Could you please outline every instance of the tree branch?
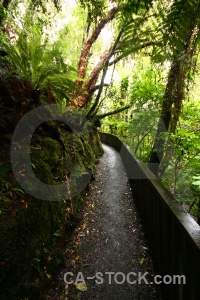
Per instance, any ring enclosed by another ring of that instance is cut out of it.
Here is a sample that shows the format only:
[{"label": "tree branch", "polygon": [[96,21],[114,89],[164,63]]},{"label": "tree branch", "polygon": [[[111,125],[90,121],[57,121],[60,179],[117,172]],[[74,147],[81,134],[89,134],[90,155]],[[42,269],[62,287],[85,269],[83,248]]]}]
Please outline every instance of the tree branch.
[{"label": "tree branch", "polygon": [[109,61],[111,57],[112,57],[114,53],[118,43],[122,35],[123,31],[123,29],[121,29],[112,48],[112,49],[109,54],[106,60],[105,65],[104,67],[102,76],[100,85],[99,90],[94,103],[89,111],[86,116],[88,118],[95,109],[99,102],[103,88],[104,84],[104,82],[107,72],[109,65]]},{"label": "tree branch", "polygon": [[[90,89],[90,93],[93,93],[100,88],[100,85],[97,85],[95,86]],[[105,83],[104,82],[104,87],[109,87],[109,84]]]},{"label": "tree branch", "polygon": [[147,133],[146,131],[146,133],[137,144],[134,152],[137,153],[139,146],[144,139],[150,132],[149,130]]},{"label": "tree branch", "polygon": [[[137,47],[135,47],[125,52],[119,56],[109,63],[109,67],[110,66],[117,63],[118,62],[125,57],[134,52],[137,50],[146,48],[147,47],[154,45],[158,45],[160,43],[155,41],[149,41],[151,42],[147,42],[142,45],[140,45]],[[130,42],[131,44],[131,41]]]},{"label": "tree branch", "polygon": [[129,105],[127,106],[126,106],[117,110],[110,112],[97,116],[97,120],[98,118],[99,120],[104,118],[108,116],[116,114],[128,109],[132,106]]}]

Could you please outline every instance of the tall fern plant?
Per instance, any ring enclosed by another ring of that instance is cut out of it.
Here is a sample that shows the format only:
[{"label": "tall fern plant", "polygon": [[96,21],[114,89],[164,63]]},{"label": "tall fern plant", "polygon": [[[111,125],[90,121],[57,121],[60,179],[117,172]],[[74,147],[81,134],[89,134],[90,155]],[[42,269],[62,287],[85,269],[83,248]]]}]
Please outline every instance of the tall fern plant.
[{"label": "tall fern plant", "polygon": [[71,66],[67,66],[63,61],[62,56],[56,44],[50,44],[48,40],[44,41],[43,40],[42,30],[37,27],[30,30],[32,31],[23,30],[13,44],[8,37],[4,36],[1,42],[1,49],[7,53],[7,56],[3,59],[8,61],[11,67],[10,71],[20,78],[31,82],[35,90],[46,89],[50,89],[54,95],[58,100],[62,100],[64,98],[70,101],[70,96],[74,88],[74,84],[76,71]]}]

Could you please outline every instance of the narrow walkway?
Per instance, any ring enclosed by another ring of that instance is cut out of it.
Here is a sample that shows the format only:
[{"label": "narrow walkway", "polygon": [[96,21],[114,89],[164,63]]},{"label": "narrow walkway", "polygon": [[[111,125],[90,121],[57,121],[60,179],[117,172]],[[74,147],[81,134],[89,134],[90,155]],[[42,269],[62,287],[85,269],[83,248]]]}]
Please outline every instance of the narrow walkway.
[{"label": "narrow walkway", "polygon": [[[148,272],[145,277],[149,283],[153,281],[154,272],[152,262],[148,248],[132,196],[126,173],[121,159],[118,153],[112,148],[104,145],[104,154],[97,167],[96,180],[90,185],[90,192],[86,199],[86,205],[83,212],[83,217],[79,227],[75,231],[73,240],[67,252],[66,270],[60,275],[60,280],[63,280],[63,273],[66,272],[72,272],[76,276],[80,271],[83,274],[87,288],[81,282],[77,285],[73,284],[65,285],[65,295],[62,299],[68,300],[82,299],[83,300],[93,300],[97,299],[104,300],[146,300],[161,299],[158,287],[153,284],[145,284],[145,280],[141,280],[141,284],[137,283],[131,285],[128,281],[132,282],[140,278],[138,274]],[[97,272],[102,272],[101,278],[95,277]],[[127,282],[127,275],[131,272],[137,273],[131,275]],[[105,272],[114,272],[111,274],[105,274]],[[115,274],[119,272],[124,274]],[[98,284],[103,281],[104,280],[103,284]]]}]

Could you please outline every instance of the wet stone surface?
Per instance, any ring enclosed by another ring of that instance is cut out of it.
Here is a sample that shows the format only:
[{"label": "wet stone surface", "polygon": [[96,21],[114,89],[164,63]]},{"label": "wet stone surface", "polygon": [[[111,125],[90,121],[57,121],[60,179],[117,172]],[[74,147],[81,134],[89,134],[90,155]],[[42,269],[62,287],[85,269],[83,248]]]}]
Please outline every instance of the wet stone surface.
[{"label": "wet stone surface", "polygon": [[[82,219],[77,229],[74,231],[72,239],[66,250],[66,259],[65,266],[51,290],[48,293],[47,299],[58,300],[56,299],[69,300],[73,300],[77,299],[90,300],[98,299],[103,300],[146,300],[161,299],[159,287],[153,284],[154,271],[150,253],[132,196],[125,169],[119,155],[114,149],[104,145],[104,154],[97,167],[97,173],[95,179],[90,185],[90,191],[86,197],[85,204],[82,214]],[[63,278],[66,272],[71,272],[75,276],[65,276],[69,283],[72,279],[75,283],[69,284],[65,283]]]}]

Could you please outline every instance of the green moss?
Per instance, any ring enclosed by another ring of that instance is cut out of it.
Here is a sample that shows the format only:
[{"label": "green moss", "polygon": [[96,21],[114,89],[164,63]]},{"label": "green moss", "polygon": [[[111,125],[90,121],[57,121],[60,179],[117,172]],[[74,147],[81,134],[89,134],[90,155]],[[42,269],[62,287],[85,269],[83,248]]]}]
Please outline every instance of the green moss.
[{"label": "green moss", "polygon": [[[72,198],[68,198],[64,201],[52,202],[35,199],[25,193],[14,192],[13,188],[20,188],[14,178],[11,171],[9,152],[8,146],[9,142],[4,140],[5,147],[8,151],[3,152],[4,157],[0,166],[0,176],[1,182],[9,182],[8,188],[2,187],[3,194],[10,201],[6,202],[1,199],[2,211],[2,219],[0,231],[0,254],[1,260],[7,262],[0,271],[0,277],[2,292],[2,299],[4,300],[25,298],[34,299],[38,298],[38,292],[43,285],[47,282],[47,273],[53,275],[63,259],[62,252],[60,246],[65,238],[70,227],[75,225],[78,215],[82,208],[84,198],[80,193]],[[52,136],[41,128],[33,135],[33,142],[31,146],[31,161],[34,173],[43,182],[47,184],[59,184],[67,179],[66,178],[70,179],[70,187],[71,191],[76,190],[82,180],[88,176],[88,168],[94,175],[96,158],[102,154],[102,150],[97,131],[86,131],[80,134],[73,134],[64,130],[63,128],[59,128],[60,137]]]},{"label": "green moss", "polygon": [[48,157],[46,158],[49,164],[49,165],[54,167],[57,163],[58,165],[58,161],[61,156],[61,153],[60,144],[56,141],[50,138],[47,138],[42,141],[42,146],[44,146],[47,154],[48,154]]},{"label": "green moss", "polygon": [[34,172],[37,178],[41,180],[43,182],[47,184],[53,184],[54,180],[53,179],[53,175],[51,171],[51,168],[49,164],[42,161],[35,161],[33,160],[35,168]]}]

